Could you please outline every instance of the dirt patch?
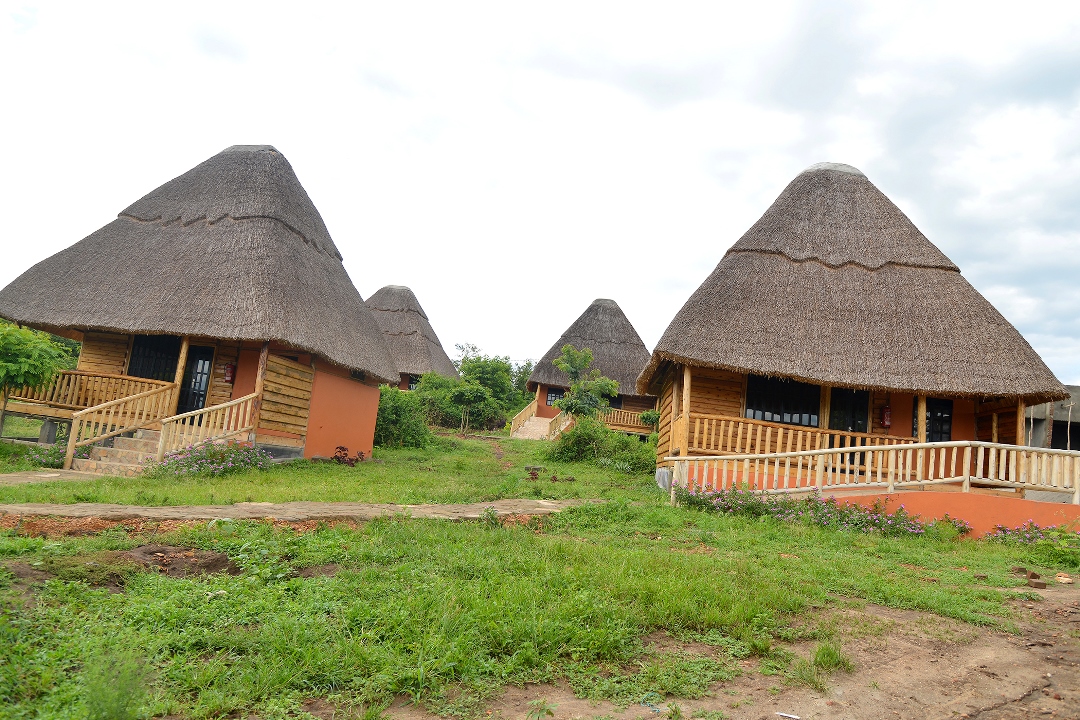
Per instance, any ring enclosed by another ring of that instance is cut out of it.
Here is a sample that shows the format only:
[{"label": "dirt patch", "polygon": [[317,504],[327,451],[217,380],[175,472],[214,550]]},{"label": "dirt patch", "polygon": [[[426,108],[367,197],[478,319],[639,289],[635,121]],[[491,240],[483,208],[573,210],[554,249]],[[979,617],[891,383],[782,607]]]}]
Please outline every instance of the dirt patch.
[{"label": "dirt patch", "polygon": [[186,577],[194,575],[224,573],[231,575],[239,575],[243,570],[222,553],[181,547],[158,545],[146,545],[120,553],[122,556],[170,577]]},{"label": "dirt patch", "polygon": [[496,460],[502,460],[505,454],[501,446],[496,440],[491,443],[493,453]]},{"label": "dirt patch", "polygon": [[13,592],[16,603],[20,605],[28,604],[32,599],[36,586],[54,577],[51,573],[20,561],[12,561],[0,566],[15,577],[9,589]]},{"label": "dirt patch", "polygon": [[155,520],[141,519],[110,520],[97,517],[61,517],[5,514],[0,516],[0,530],[14,530],[18,534],[31,537],[57,538],[87,536],[119,528],[132,535],[149,535],[167,533],[184,527],[200,524],[192,521]]},{"label": "dirt patch", "polygon": [[[755,658],[740,661],[741,676],[713,687],[705,697],[693,700],[651,697],[649,703],[620,708],[610,703],[578,699],[564,683],[508,687],[481,711],[481,718],[524,719],[532,708],[530,702],[541,701],[554,710],[553,720],[606,717],[622,720],[666,718],[669,703],[678,704],[684,717],[775,720],[781,712],[806,719],[853,720],[977,718],[981,720],[1016,720],[1029,717],[1080,718],[1080,588],[1073,584],[1040,591],[1041,601],[1022,600],[1015,602],[1017,633],[986,629],[924,613],[871,606],[832,609],[810,618],[815,624],[834,629],[846,655],[854,662],[854,671],[826,676],[827,692],[816,691],[780,675],[763,675],[761,661]],[[643,640],[652,651],[712,654],[718,649],[703,643],[684,643],[663,633],[652,633]],[[432,720],[432,714],[400,697],[386,713],[395,720]],[[809,658],[817,642],[805,642],[785,646],[798,657]]]},{"label": "dirt patch", "polygon": [[301,577],[307,578],[322,577],[331,577],[337,574],[340,567],[336,564],[331,563],[322,565],[306,567],[299,569],[296,573]]}]

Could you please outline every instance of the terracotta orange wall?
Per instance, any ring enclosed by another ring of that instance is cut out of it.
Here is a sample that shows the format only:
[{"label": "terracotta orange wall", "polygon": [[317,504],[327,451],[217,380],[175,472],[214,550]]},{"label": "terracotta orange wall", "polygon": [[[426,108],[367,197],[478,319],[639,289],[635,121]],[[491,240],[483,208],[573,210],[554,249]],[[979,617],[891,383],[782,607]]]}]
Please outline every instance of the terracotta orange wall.
[{"label": "terracotta orange wall", "polygon": [[379,399],[379,389],[350,378],[345,370],[317,361],[312,390],[308,431],[304,453],[305,457],[334,455],[337,446],[346,446],[352,456],[359,450],[370,456],[372,449]]},{"label": "terracotta orange wall", "polygon": [[233,385],[232,400],[254,392],[260,351],[241,349],[238,356],[236,374]]},{"label": "terracotta orange wall", "polygon": [[910,438],[913,418],[913,402],[914,396],[906,393],[892,392],[890,396],[891,426],[887,431],[889,435]]},{"label": "terracotta orange wall", "polygon": [[409,388],[409,383],[410,375],[407,373],[401,373],[400,378],[398,389],[407,391]]},{"label": "terracotta orange wall", "polygon": [[1003,525],[1013,528],[1024,524],[1031,520],[1041,526],[1080,523],[1080,506],[1076,505],[1035,501],[986,494],[937,491],[912,491],[902,493],[849,496],[838,496],[839,501],[870,507],[877,500],[885,501],[888,511],[893,512],[902,505],[906,511],[921,516],[922,520],[939,519],[945,515],[965,520],[972,525],[974,538],[993,530],[996,525]]},{"label": "terracotta orange wall", "polygon": [[953,401],[953,414],[951,440],[975,440],[975,408],[974,401],[958,399]]},{"label": "terracotta orange wall", "polygon": [[537,416],[544,418],[552,418],[558,415],[561,411],[555,407],[547,405],[547,393],[550,386],[541,384],[538,388]]}]

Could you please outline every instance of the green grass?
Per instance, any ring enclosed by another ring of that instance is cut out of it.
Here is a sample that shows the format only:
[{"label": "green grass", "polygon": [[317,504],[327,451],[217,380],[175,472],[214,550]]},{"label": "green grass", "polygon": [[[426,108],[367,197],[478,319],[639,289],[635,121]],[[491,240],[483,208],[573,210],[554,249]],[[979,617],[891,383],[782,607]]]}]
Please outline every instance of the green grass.
[{"label": "green grass", "polygon": [[[540,457],[544,442],[503,439],[497,441],[441,438],[435,446],[425,449],[376,449],[374,459],[350,468],[335,464],[300,461],[279,466],[269,471],[253,471],[217,478],[103,478],[84,481],[65,481],[0,487],[0,503],[47,502],[59,503],[98,502],[147,505],[228,504],[247,501],[276,502],[307,500],[416,504],[484,502],[505,498],[553,498],[637,497],[654,482],[649,475],[627,475],[581,463],[550,463]],[[0,472],[28,469],[12,459],[13,444],[0,442]],[[543,465],[548,469],[538,481],[528,480],[525,465]],[[550,481],[553,474],[560,478],[559,482]],[[497,457],[496,446],[504,456]]]},{"label": "green grass", "polygon": [[37,440],[42,424],[42,420],[38,419],[5,415],[3,422],[3,430],[0,436],[9,438],[32,439]]},{"label": "green grass", "polygon": [[[737,659],[755,653],[776,672],[799,679],[800,668],[781,643],[800,637],[810,613],[857,598],[895,607],[918,609],[982,625],[1008,626],[1007,599],[1014,596],[1009,566],[1026,561],[1021,548],[977,542],[869,536],[665,507],[654,492],[640,493],[641,505],[617,501],[577,508],[546,519],[542,530],[398,518],[371,522],[356,530],[336,526],[301,535],[258,522],[216,522],[182,530],[153,540],[225,552],[244,569],[244,575],[175,579],[122,567],[124,593],[94,588],[89,583],[109,572],[102,553],[146,542],[117,530],[98,536],[51,541],[0,532],[0,562],[16,559],[59,575],[42,587],[37,603],[24,606],[0,599],[0,705],[0,717],[86,717],[91,690],[102,683],[102,657],[129,688],[133,676],[147,678],[140,714],[216,717],[243,710],[267,718],[282,717],[310,697],[325,697],[373,716],[396,695],[404,694],[443,714],[470,716],[504,684],[562,679],[581,696],[633,704],[648,695],[695,697],[738,672]],[[706,642],[712,654],[646,649],[642,638],[655,630]],[[827,671],[844,665],[838,647],[805,662],[805,681],[822,688]],[[296,570],[332,563],[340,567],[335,576],[297,577]],[[971,572],[986,572],[997,587],[975,585]],[[12,580],[0,570],[0,598]],[[130,709],[129,692],[114,702]]]}]

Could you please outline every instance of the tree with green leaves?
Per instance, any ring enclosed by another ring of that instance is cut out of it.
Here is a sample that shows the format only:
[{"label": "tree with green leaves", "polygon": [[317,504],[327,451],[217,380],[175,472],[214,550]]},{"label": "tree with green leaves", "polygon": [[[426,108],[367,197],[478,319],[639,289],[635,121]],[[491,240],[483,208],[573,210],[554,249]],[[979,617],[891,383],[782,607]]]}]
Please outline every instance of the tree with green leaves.
[{"label": "tree with green leaves", "polygon": [[462,408],[461,422],[460,429],[461,434],[465,434],[469,428],[470,414],[473,407],[482,406],[491,401],[492,396],[488,388],[475,381],[467,381],[454,388],[450,395],[450,399]]},{"label": "tree with green leaves", "polygon": [[73,359],[67,348],[54,340],[49,334],[25,328],[0,320],[0,432],[3,425],[3,413],[8,395],[13,391],[26,387],[40,387],[48,384],[59,371],[73,365]]},{"label": "tree with green leaves", "polygon": [[598,369],[589,370],[593,360],[592,350],[585,348],[578,350],[570,343],[561,348],[561,356],[552,361],[554,365],[568,376],[571,382],[571,387],[560,400],[555,401],[555,406],[571,415],[579,417],[595,417],[601,409],[608,406],[608,398],[618,395],[619,383],[602,375]]}]

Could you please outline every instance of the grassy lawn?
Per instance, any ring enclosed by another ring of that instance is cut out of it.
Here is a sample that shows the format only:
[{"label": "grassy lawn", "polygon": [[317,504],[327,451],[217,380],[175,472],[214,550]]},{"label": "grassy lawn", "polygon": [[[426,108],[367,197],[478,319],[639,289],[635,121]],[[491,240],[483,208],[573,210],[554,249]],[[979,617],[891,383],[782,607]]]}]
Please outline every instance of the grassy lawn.
[{"label": "grassy lawn", "polygon": [[[5,717],[84,718],[95,698],[123,696],[154,716],[219,717],[243,710],[263,718],[283,718],[309,698],[327,698],[342,709],[342,716],[375,717],[394,696],[409,696],[442,715],[475,716],[480,702],[511,682],[561,680],[580,696],[634,704],[650,692],[692,698],[741,671],[737,660],[749,657],[764,672],[796,681],[786,642],[807,636],[824,642],[836,629],[816,626],[814,610],[866,601],[894,607],[920,609],[976,624],[1009,626],[1007,600],[1021,591],[1008,568],[1018,562],[1035,565],[1022,548],[978,542],[864,535],[666,507],[656,491],[642,490],[637,505],[619,501],[573,509],[528,526],[390,519],[351,528],[336,525],[304,533],[259,522],[202,523],[151,538],[153,542],[224,552],[241,568],[240,574],[172,578],[138,568],[115,553],[149,541],[118,528],[93,537],[46,540],[0,530],[0,561],[53,574],[27,603],[11,570],[0,574],[0,714]],[[711,651],[646,650],[643,637],[658,630]],[[122,592],[94,586],[107,579],[122,586]]]},{"label": "grassy lawn", "polygon": [[[398,503],[402,504],[481,502],[505,498],[636,498],[653,483],[649,476],[626,475],[584,464],[547,462],[541,458],[542,441],[500,439],[494,440],[440,438],[437,445],[428,449],[376,449],[374,459],[350,468],[335,464],[299,461],[261,472],[255,471],[218,478],[166,479],[138,478],[102,478],[76,482],[68,481],[0,487],[0,503],[37,502],[69,503],[98,502],[149,505],[228,504],[247,501],[278,502],[305,500]],[[18,451],[12,444],[0,443],[0,473],[30,468],[18,459]],[[542,465],[548,469],[538,480],[529,480],[525,465]],[[560,480],[552,483],[553,474]]]},{"label": "grassy lawn", "polygon": [[0,434],[4,437],[10,438],[31,439],[37,440],[41,429],[42,420],[33,418],[29,418],[5,415],[3,422],[3,430]]}]

